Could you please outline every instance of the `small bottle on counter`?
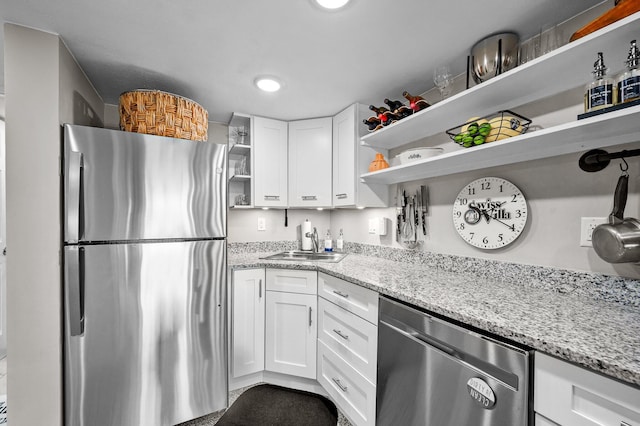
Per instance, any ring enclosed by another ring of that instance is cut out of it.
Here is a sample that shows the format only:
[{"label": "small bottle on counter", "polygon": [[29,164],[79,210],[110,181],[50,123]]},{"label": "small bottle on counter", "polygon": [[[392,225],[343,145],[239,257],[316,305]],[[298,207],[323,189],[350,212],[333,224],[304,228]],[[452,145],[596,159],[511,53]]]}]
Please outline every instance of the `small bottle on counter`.
[{"label": "small bottle on counter", "polygon": [[337,237],[336,246],[336,251],[341,252],[343,252],[344,248],[344,242],[343,233],[343,229],[340,229],[338,239]]},{"label": "small bottle on counter", "polygon": [[617,97],[617,88],[614,80],[606,75],[607,68],[604,63],[602,52],[598,52],[598,58],[594,64],[594,80],[586,86],[585,97],[585,112],[589,112],[598,110],[612,106],[616,103]]},{"label": "small bottle on counter", "polygon": [[332,244],[332,239],[331,234],[329,229],[328,229],[326,234],[324,242],[325,244],[325,252],[331,252],[333,251]]},{"label": "small bottle on counter", "polygon": [[619,103],[624,103],[640,99],[640,50],[636,45],[636,40],[632,40],[628,56],[626,62],[626,69],[618,78],[617,86],[618,92],[618,99]]}]

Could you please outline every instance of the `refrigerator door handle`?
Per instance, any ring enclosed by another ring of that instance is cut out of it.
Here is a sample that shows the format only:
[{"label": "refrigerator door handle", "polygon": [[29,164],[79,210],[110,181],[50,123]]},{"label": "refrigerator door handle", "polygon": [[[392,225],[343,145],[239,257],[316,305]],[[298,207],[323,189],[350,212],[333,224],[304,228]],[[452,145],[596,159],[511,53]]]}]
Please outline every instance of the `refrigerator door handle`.
[{"label": "refrigerator door handle", "polygon": [[68,241],[72,243],[77,243],[83,237],[84,231],[84,222],[83,175],[83,156],[81,152],[71,151],[68,156],[68,187],[67,212],[67,229]]},{"label": "refrigerator door handle", "polygon": [[80,336],[84,334],[84,277],[85,273],[84,266],[85,262],[84,257],[84,247],[69,247],[67,253],[65,279],[68,316],[68,323],[69,331],[71,336]]}]

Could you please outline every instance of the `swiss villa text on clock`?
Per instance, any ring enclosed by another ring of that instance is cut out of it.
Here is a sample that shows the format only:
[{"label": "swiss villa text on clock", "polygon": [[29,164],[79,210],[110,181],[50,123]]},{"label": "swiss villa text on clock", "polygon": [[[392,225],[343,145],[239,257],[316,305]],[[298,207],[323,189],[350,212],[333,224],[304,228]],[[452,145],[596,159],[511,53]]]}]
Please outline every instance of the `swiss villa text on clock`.
[{"label": "swiss villa text on clock", "polygon": [[525,198],[520,190],[512,183],[504,179],[495,177],[486,177],[471,182],[461,190],[456,198],[453,208],[453,221],[455,229],[466,243],[482,249],[497,249],[508,245],[515,241],[522,232],[527,222],[528,212]]}]

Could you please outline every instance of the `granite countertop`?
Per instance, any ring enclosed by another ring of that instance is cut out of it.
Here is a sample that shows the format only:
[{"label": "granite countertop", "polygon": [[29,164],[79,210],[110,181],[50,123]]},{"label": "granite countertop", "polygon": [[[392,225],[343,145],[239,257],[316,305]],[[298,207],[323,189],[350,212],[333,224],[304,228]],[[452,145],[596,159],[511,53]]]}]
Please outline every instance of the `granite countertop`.
[{"label": "granite countertop", "polygon": [[515,341],[537,350],[583,366],[636,386],[640,386],[640,307],[638,303],[625,304],[577,292],[558,291],[537,283],[535,276],[528,280],[516,280],[506,275],[505,279],[487,278],[471,272],[450,272],[430,265],[411,263],[358,254],[350,254],[339,263],[276,261],[260,259],[274,252],[263,253],[229,253],[228,264],[233,268],[267,267],[317,270],[395,298],[480,329]]}]

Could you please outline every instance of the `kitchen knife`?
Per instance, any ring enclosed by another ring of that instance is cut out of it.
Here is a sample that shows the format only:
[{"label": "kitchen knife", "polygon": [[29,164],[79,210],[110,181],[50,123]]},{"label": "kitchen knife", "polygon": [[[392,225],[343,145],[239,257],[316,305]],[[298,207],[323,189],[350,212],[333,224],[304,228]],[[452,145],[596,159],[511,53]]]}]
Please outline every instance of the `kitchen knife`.
[{"label": "kitchen knife", "polygon": [[422,219],[423,235],[425,236],[427,235],[426,226],[426,217],[428,205],[428,195],[427,188],[425,185],[421,185],[420,189],[421,191],[421,211]]},{"label": "kitchen knife", "polygon": [[418,228],[420,225],[420,220],[418,216],[418,205],[416,201],[417,197],[417,193],[412,197],[413,207],[413,211],[415,226],[413,229],[413,241],[414,243],[418,241]]},{"label": "kitchen knife", "polygon": [[401,242],[402,215],[403,211],[402,204],[402,200],[401,187],[398,183],[397,187],[396,204],[397,226],[396,237],[397,242]]}]

